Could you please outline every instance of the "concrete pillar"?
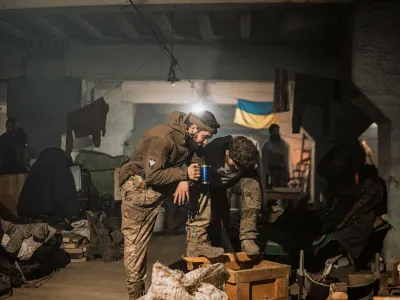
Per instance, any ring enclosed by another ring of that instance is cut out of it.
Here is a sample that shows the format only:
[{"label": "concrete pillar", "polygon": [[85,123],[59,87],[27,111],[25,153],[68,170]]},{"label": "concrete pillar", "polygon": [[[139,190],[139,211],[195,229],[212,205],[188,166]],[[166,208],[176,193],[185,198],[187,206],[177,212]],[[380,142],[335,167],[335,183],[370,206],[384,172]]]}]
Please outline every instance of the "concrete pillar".
[{"label": "concrete pillar", "polygon": [[400,198],[400,189],[395,186],[389,178],[392,177],[400,181],[400,80],[400,19],[398,15],[400,8],[400,1],[393,0],[391,1],[361,1],[355,5],[355,12],[353,36],[353,50],[352,81],[362,93],[366,95],[373,104],[388,118],[389,122],[383,123],[378,123],[379,129],[379,161],[380,171],[388,183],[389,198],[388,202],[389,218],[396,231],[391,231],[387,238],[385,251],[386,261],[391,258],[400,256],[400,206],[398,202]]}]

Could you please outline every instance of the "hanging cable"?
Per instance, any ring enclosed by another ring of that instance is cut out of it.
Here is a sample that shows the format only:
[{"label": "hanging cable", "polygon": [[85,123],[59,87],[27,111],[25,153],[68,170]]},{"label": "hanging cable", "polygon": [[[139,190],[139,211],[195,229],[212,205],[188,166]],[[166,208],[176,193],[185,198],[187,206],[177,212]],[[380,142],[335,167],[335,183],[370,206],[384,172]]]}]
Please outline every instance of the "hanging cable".
[{"label": "hanging cable", "polygon": [[178,63],[174,55],[174,33],[172,29],[171,32],[171,52],[172,56],[171,59],[169,72],[167,80],[173,86],[175,86],[176,82],[178,82],[181,80],[177,77],[176,72],[176,70],[178,66]]},{"label": "hanging cable", "polygon": [[127,0],[134,9],[142,20],[147,26],[150,30],[153,35],[156,39],[160,46],[163,50],[169,57],[172,60],[170,61],[175,60],[177,63],[177,59],[176,58],[165,43],[162,40],[158,35],[156,31],[143,14],[138,7],[132,0]]}]

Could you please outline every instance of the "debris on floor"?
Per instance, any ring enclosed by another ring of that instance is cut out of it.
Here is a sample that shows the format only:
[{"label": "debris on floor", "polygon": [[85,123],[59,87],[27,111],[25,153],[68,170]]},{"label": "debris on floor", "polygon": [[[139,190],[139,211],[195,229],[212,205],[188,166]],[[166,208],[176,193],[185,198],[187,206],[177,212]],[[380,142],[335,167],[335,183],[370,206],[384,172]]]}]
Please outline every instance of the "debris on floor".
[{"label": "debris on floor", "polygon": [[172,270],[158,262],[153,265],[152,282],[147,294],[139,299],[142,300],[180,299],[191,300],[209,299],[214,300],[227,300],[228,296],[225,292],[225,283],[228,279],[230,275],[225,266],[221,263],[206,266],[190,272],[186,274],[178,270]]}]

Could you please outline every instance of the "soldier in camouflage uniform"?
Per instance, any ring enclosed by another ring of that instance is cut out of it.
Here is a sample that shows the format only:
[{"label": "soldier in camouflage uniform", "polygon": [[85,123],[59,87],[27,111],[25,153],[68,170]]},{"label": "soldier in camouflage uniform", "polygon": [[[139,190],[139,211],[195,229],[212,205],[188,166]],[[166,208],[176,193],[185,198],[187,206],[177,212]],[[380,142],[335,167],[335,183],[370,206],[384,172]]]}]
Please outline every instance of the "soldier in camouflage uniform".
[{"label": "soldier in camouflage uniform", "polygon": [[229,217],[229,201],[227,197],[227,190],[230,189],[232,193],[236,194],[241,196],[241,211],[240,232],[241,250],[245,252],[249,255],[256,255],[261,252],[255,241],[258,235],[257,228],[257,218],[261,208],[261,192],[259,180],[255,170],[259,157],[259,153],[255,144],[249,139],[243,136],[228,136],[215,139],[204,148],[204,152],[207,164],[211,166],[212,171],[211,182],[211,193],[213,217],[213,226],[218,227],[222,219],[224,227],[228,227]]},{"label": "soldier in camouflage uniform", "polygon": [[[207,111],[199,115],[175,112],[170,115],[168,124],[159,125],[147,131],[128,161],[121,166],[120,179],[122,202],[122,229],[125,247],[124,260],[127,277],[127,284],[130,300],[139,298],[144,292],[144,280],[146,273],[146,259],[147,249],[157,216],[163,202],[166,198],[174,196],[174,203],[183,204],[189,198],[189,180],[197,181],[200,176],[200,171],[199,167],[203,162],[197,151],[212,135],[217,133],[219,126],[215,118],[211,113]],[[197,249],[197,254],[209,257],[215,257],[223,254],[224,249],[212,247],[208,241],[204,220],[209,219],[210,207],[209,201],[201,201],[195,205],[197,209],[193,218],[188,221],[190,241],[188,241],[192,247]]]}]

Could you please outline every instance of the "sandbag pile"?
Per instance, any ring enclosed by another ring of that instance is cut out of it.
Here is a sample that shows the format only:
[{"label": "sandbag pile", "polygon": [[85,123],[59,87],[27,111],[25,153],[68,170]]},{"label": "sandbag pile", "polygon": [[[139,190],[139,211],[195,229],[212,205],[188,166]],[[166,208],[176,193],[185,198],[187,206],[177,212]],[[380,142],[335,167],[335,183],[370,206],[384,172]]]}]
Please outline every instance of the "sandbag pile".
[{"label": "sandbag pile", "polygon": [[159,263],[155,263],[153,267],[152,279],[152,283],[146,295],[140,298],[140,300],[160,300],[164,299],[197,300],[228,300],[228,296],[225,292],[225,283],[228,279],[230,275],[224,265],[220,263],[206,266],[206,267],[195,270],[186,274],[178,270],[172,270],[165,266]]}]

